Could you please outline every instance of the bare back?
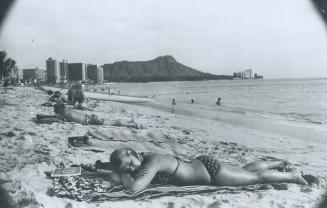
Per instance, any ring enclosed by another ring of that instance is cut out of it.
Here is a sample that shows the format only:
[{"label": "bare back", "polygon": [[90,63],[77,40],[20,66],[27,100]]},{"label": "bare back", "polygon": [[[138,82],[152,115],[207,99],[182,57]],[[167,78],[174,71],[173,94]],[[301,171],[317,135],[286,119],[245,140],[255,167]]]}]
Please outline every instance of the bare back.
[{"label": "bare back", "polygon": [[72,110],[66,110],[64,116],[66,120],[70,122],[74,122],[84,124],[86,124],[86,114],[84,113]]},{"label": "bare back", "polygon": [[156,154],[148,154],[143,156],[145,160],[144,163],[139,171],[142,174],[138,177],[145,177],[153,169],[155,173],[153,177],[157,174],[163,173],[171,175],[171,180],[170,182],[176,185],[196,185],[200,184],[203,185],[210,184],[211,181],[210,176],[205,167],[199,160],[195,160],[188,162],[182,161],[170,155]]}]

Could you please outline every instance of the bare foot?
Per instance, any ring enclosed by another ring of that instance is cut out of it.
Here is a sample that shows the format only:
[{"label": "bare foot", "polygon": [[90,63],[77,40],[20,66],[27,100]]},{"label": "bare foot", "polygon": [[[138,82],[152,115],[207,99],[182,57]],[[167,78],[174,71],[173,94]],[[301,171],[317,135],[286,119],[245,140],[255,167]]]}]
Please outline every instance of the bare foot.
[{"label": "bare foot", "polygon": [[294,172],[295,179],[296,183],[304,185],[309,185],[307,181],[303,178],[300,172]]}]

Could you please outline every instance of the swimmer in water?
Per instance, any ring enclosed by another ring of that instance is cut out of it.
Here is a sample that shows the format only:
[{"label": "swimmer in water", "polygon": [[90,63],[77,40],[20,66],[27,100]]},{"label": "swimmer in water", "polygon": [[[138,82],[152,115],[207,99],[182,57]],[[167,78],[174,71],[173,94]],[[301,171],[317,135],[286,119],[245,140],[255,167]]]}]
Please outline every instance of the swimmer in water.
[{"label": "swimmer in water", "polygon": [[221,98],[219,97],[216,103],[216,105],[221,105]]},{"label": "swimmer in water", "polygon": [[174,98],[173,97],[172,104],[172,105],[176,105],[176,102]]}]

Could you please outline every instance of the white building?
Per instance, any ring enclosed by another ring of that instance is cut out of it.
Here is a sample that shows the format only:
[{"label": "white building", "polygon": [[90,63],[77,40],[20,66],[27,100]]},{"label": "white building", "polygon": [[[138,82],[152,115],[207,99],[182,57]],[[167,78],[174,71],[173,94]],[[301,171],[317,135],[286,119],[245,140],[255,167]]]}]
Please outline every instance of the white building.
[{"label": "white building", "polygon": [[50,58],[47,60],[46,61],[46,78],[48,83],[52,83],[55,84],[60,82],[60,69],[58,61],[54,59]]},{"label": "white building", "polygon": [[242,79],[254,79],[254,71],[252,69],[248,69],[242,72]]}]

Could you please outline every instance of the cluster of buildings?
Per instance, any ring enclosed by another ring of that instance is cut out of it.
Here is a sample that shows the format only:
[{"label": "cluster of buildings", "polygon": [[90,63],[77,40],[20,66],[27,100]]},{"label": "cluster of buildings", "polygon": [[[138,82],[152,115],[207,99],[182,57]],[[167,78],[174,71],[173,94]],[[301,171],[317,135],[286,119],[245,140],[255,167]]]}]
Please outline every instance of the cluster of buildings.
[{"label": "cluster of buildings", "polygon": [[263,79],[263,76],[262,75],[258,75],[256,72],[255,74],[253,69],[247,69],[247,70],[239,72],[234,72],[233,75],[233,79]]},{"label": "cluster of buildings", "polygon": [[[106,65],[99,67],[93,64],[79,63],[70,63],[66,60],[59,61],[51,58],[46,59],[46,69],[39,69],[38,67],[30,69],[22,69],[23,76],[23,80],[30,82],[36,81],[52,84],[60,84],[69,82],[82,81],[90,83],[103,83],[104,79],[104,72],[103,68],[106,68]],[[249,69],[242,71],[233,73],[233,79],[263,79],[263,76],[256,73],[255,74],[253,69]]]},{"label": "cluster of buildings", "polygon": [[103,69],[94,64],[78,63],[70,63],[66,60],[59,61],[51,58],[46,59],[46,70],[37,68],[29,69],[22,69],[23,75],[23,79],[28,81],[32,81],[36,80],[39,82],[45,82],[51,84],[65,83],[75,81],[83,81],[88,82],[92,81],[94,83],[102,83],[104,79],[103,73]]}]

